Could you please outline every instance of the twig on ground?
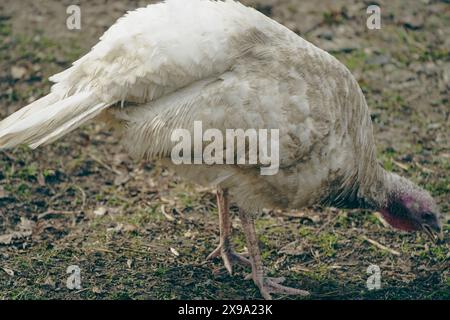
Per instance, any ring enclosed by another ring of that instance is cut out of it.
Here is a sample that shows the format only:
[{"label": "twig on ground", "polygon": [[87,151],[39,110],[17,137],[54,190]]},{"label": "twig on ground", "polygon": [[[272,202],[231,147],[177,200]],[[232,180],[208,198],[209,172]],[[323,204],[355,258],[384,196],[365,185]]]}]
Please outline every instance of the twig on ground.
[{"label": "twig on ground", "polygon": [[162,214],[163,214],[166,219],[172,222],[176,220],[175,218],[167,213],[166,214],[165,207],[164,205],[161,205],[160,209]]},{"label": "twig on ground", "polygon": [[413,163],[422,171],[426,173],[434,173],[434,170],[428,168],[423,166],[418,162],[417,161]]},{"label": "twig on ground", "polygon": [[85,208],[86,203],[86,199],[87,199],[85,191],[79,186],[74,184],[73,187],[80,191],[80,192],[82,196],[82,205],[81,210],[84,210]]},{"label": "twig on ground", "polygon": [[380,249],[387,251],[392,254],[398,256],[402,255],[397,251],[389,248],[383,245],[376,241],[365,236],[363,236],[363,239],[368,242]]},{"label": "twig on ground", "polygon": [[104,162],[102,160],[91,154],[89,156],[95,161],[103,167],[108,170],[118,175],[121,175],[122,173],[122,172],[118,170],[113,168]]},{"label": "twig on ground", "polygon": [[85,289],[81,289],[75,292],[75,294],[77,294],[81,293],[90,289],[91,288],[83,288]]},{"label": "twig on ground", "polygon": [[38,215],[37,219],[43,219],[47,217],[47,216],[54,215],[74,215],[80,212],[78,211],[63,211],[53,210],[49,210],[43,213]]},{"label": "twig on ground", "polygon": [[409,170],[409,166],[400,162],[396,161],[397,160],[392,160],[392,163],[399,167],[400,168],[405,171],[408,171]]},{"label": "twig on ground", "polygon": [[318,234],[330,225],[330,224],[334,224],[334,223],[340,215],[340,211],[338,211],[338,213],[317,229],[316,234],[316,235]]},{"label": "twig on ground", "polygon": [[85,251],[89,251],[93,252],[92,251],[108,253],[117,255],[118,253],[114,251],[102,248],[86,248]]}]

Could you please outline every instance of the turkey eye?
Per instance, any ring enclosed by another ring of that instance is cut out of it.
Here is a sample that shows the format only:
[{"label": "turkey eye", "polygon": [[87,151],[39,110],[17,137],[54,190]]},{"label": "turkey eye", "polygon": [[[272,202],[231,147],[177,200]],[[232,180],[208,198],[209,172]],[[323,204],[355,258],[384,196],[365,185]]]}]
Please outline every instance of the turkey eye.
[{"label": "turkey eye", "polygon": [[422,214],[422,218],[424,221],[428,221],[432,220],[434,215],[432,215],[434,214],[430,212],[426,212]]}]

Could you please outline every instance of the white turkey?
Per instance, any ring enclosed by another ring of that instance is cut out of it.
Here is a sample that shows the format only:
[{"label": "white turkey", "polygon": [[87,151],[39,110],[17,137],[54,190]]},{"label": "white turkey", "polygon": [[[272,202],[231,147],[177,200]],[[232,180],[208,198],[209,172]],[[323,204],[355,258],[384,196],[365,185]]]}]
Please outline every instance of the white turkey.
[{"label": "white turkey", "polygon": [[[298,209],[316,204],[345,208],[363,208],[378,211],[394,227],[407,231],[422,230],[431,235],[441,232],[440,213],[430,194],[406,179],[384,170],[377,162],[369,110],[359,85],[346,67],[333,57],[266,16],[235,1],[187,0],[169,0],[127,13],[103,35],[97,45],[68,69],[50,78],[54,83],[51,93],[16,112],[0,123],[0,149],[26,144],[33,148],[53,142],[90,120],[105,120],[114,126],[131,155],[137,158],[160,159],[179,174],[197,183],[216,186],[220,223],[220,245],[209,257],[221,256],[230,274],[234,262],[250,265],[252,278],[264,298],[270,299],[272,293],[307,295],[306,291],[283,286],[280,279],[266,277],[253,221],[263,208]],[[272,175],[261,175],[262,164],[174,164],[171,153],[175,144],[170,135],[177,129],[193,130],[194,121],[201,121],[204,130],[214,129],[225,134],[226,129],[279,129],[279,171]],[[231,246],[229,206],[230,201],[239,207],[239,215],[247,242],[248,258],[235,252]]]}]

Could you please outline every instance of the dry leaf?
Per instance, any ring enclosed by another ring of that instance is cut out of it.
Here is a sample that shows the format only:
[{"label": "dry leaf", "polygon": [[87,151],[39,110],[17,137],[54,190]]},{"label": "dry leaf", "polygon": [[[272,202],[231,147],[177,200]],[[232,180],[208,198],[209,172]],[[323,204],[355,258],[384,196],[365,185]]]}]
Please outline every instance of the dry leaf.
[{"label": "dry leaf", "polygon": [[108,209],[105,207],[99,207],[95,210],[94,211],[94,215],[100,217],[106,215],[108,213]]},{"label": "dry leaf", "polygon": [[13,238],[13,234],[6,234],[4,235],[0,235],[0,244],[8,245],[11,244]]},{"label": "dry leaf", "polygon": [[117,175],[114,180],[114,185],[118,186],[123,185],[124,185],[129,181],[131,180],[131,176],[127,173],[125,172],[121,172],[121,174]]},{"label": "dry leaf", "polygon": [[119,166],[120,164],[128,162],[130,158],[129,158],[128,154],[124,153],[118,153],[113,156],[113,163],[115,166]]},{"label": "dry leaf", "polygon": [[23,231],[32,231],[33,228],[35,224],[35,222],[26,218],[22,217],[21,216],[21,221],[19,227],[20,230]]},{"label": "dry leaf", "polygon": [[49,276],[45,279],[44,284],[45,285],[53,289],[56,288],[56,284],[52,277]]},{"label": "dry leaf", "polygon": [[4,189],[1,185],[0,188],[0,199],[8,198],[9,196],[9,195]]},{"label": "dry leaf", "polygon": [[6,272],[9,276],[13,277],[14,276],[14,272],[13,270],[6,267],[1,268],[5,271],[3,272]]},{"label": "dry leaf", "polygon": [[129,224],[118,223],[117,226],[110,228],[107,229],[107,232],[121,233],[124,232],[132,232],[137,230],[137,227],[133,225]]},{"label": "dry leaf", "polygon": [[133,232],[137,230],[137,227],[133,225],[129,224],[124,224],[126,225],[123,225],[122,231],[127,232]]},{"label": "dry leaf", "polygon": [[175,249],[171,247],[170,249],[171,253],[177,257],[180,255],[178,251]]},{"label": "dry leaf", "polygon": [[127,266],[130,270],[132,267],[133,263],[133,259],[127,259]]},{"label": "dry leaf", "polygon": [[10,245],[11,244],[13,240],[17,240],[26,238],[30,236],[31,236],[32,232],[31,230],[29,231],[17,232],[9,233],[11,234],[0,235],[0,244],[6,245]]},{"label": "dry leaf", "polygon": [[289,255],[300,255],[305,253],[305,250],[301,243],[299,241],[295,241],[288,244],[287,245],[280,249],[280,253],[283,253]]},{"label": "dry leaf", "polygon": [[121,223],[118,224],[114,227],[107,228],[107,232],[111,232],[118,233],[122,232],[123,228],[123,224]]},{"label": "dry leaf", "polygon": [[95,285],[92,289],[92,292],[96,294],[98,294],[102,293],[102,290],[96,286]]},{"label": "dry leaf", "polygon": [[37,177],[38,184],[41,186],[45,186],[45,178],[43,174],[41,173],[39,173]]}]

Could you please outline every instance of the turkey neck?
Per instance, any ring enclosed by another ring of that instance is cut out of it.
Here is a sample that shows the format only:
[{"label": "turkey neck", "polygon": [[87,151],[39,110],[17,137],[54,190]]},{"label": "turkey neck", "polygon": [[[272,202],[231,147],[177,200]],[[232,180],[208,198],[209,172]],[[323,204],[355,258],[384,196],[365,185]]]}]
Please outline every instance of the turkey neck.
[{"label": "turkey neck", "polygon": [[336,187],[331,190],[330,194],[324,202],[328,205],[339,208],[357,208],[374,210],[378,210],[384,207],[387,201],[387,195],[389,187],[388,182],[391,174],[381,167],[376,156],[376,151],[375,142],[370,114],[365,98],[357,82],[353,79],[350,85],[352,94],[345,99],[346,103],[340,108],[342,113],[346,116],[348,125],[346,129],[346,133],[352,142],[351,152],[348,152],[349,162],[353,164],[349,170],[348,167],[338,180],[333,183]]}]

